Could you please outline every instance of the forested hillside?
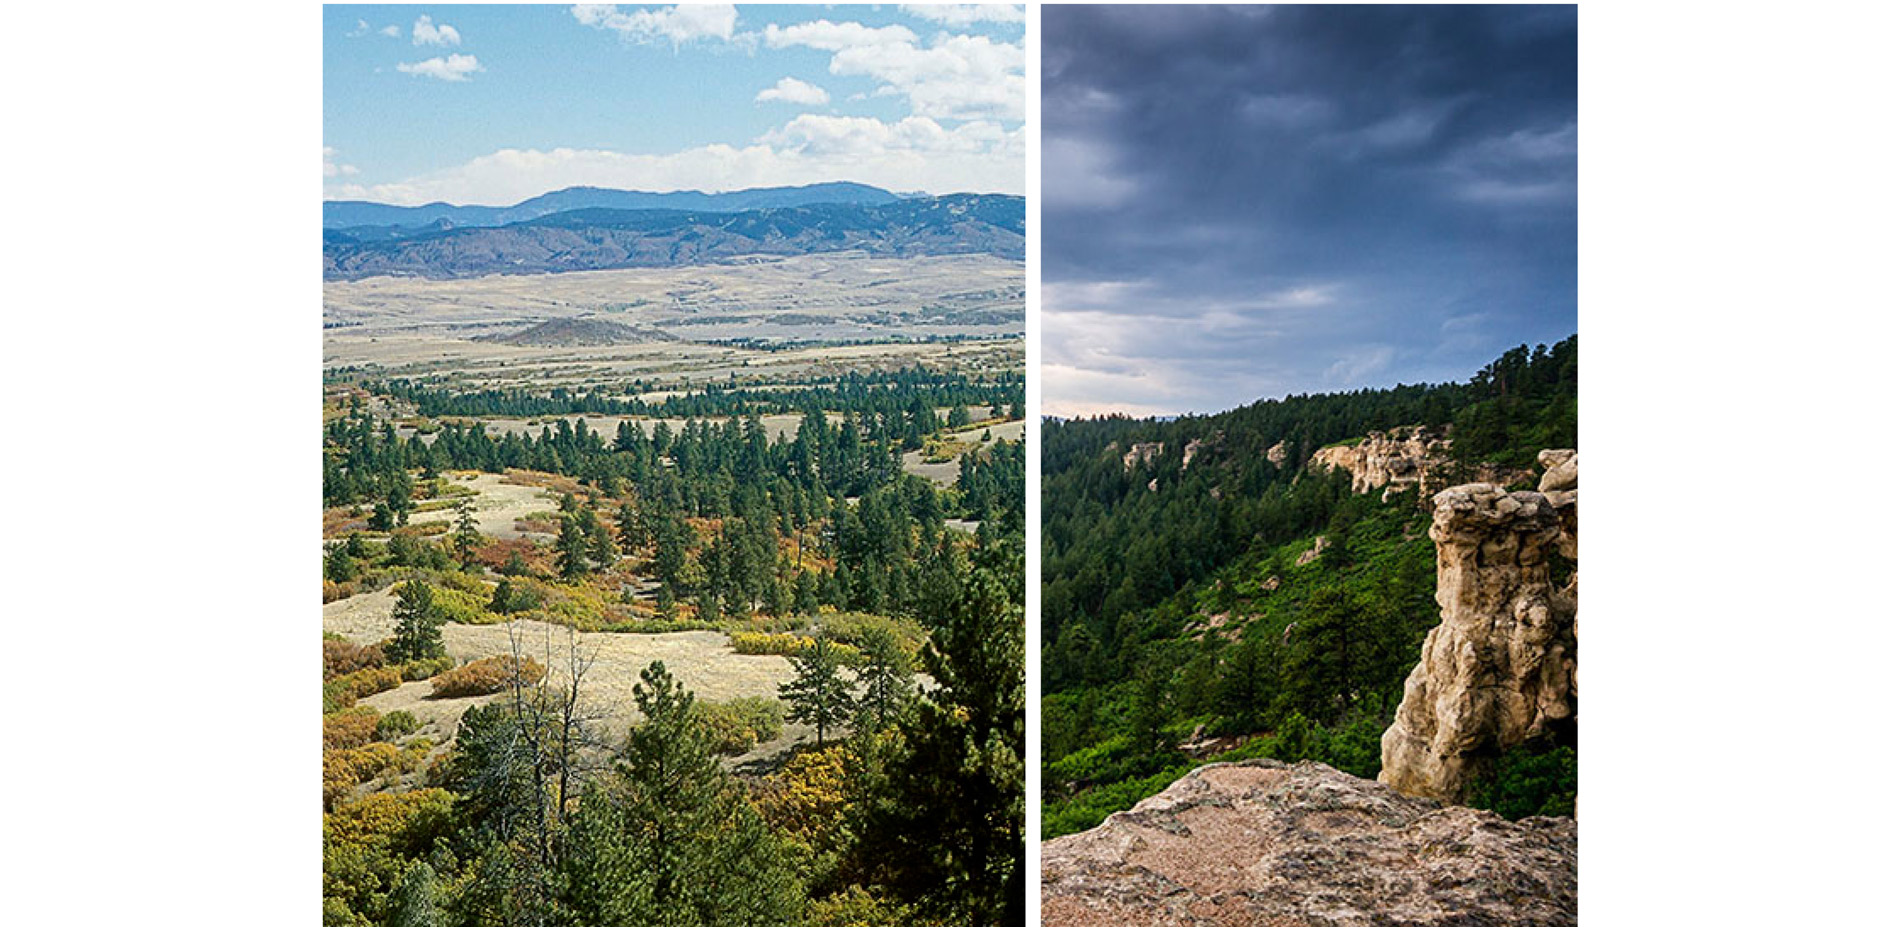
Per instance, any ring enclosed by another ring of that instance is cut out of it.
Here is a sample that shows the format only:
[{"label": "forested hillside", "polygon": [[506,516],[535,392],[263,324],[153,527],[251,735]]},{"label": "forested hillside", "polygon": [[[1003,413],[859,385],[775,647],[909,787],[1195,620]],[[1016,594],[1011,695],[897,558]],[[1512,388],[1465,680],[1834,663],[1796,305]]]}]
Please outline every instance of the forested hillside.
[{"label": "forested hillside", "polygon": [[[1198,762],[1217,757],[1315,758],[1364,778],[1378,774],[1379,744],[1426,632],[1437,622],[1430,517],[1415,490],[1354,494],[1347,473],[1307,467],[1315,451],[1402,426],[1421,426],[1450,437],[1449,458],[1436,464],[1432,486],[1455,484],[1471,474],[1529,467],[1539,449],[1576,446],[1577,339],[1509,351],[1465,382],[1270,399],[1224,413],[1163,421],[1116,418],[1043,424],[1043,838],[1078,831],[1164,787]],[[1469,799],[1515,815],[1562,808],[1565,776],[1574,777],[1574,755],[1556,743],[1509,755]]]},{"label": "forested hillside", "polygon": [[[1020,401],[1021,383],[905,373],[738,391],[704,390],[664,410],[720,410],[730,418],[626,420],[611,435],[555,418],[538,432],[493,433],[485,422],[436,415],[572,409],[565,392],[461,394],[406,384],[333,381],[326,392],[323,450],[325,619],[324,662],[324,924],[354,927],[389,924],[947,925],[1020,923],[1024,855],[1023,444],[988,435]],[[964,448],[948,486],[904,471],[904,450],[932,442]],[[760,410],[801,411],[794,429],[769,437]],[[697,662],[698,684],[744,695],[712,699],[689,683]],[[628,671],[625,653],[667,652]]]}]

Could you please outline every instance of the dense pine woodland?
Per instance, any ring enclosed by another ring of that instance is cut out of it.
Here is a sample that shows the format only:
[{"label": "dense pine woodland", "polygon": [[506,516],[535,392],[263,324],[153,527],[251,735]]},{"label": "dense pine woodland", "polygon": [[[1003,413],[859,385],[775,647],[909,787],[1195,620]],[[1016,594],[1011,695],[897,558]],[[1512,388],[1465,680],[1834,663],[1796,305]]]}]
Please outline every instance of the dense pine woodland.
[{"label": "dense pine woodland", "polygon": [[[1361,777],[1377,776],[1380,735],[1389,724],[1425,634],[1438,621],[1430,512],[1417,493],[1354,495],[1344,472],[1319,473],[1304,466],[1321,447],[1356,440],[1375,430],[1418,425],[1449,430],[1454,461],[1450,482],[1486,463],[1529,469],[1539,449],[1577,446],[1577,338],[1512,349],[1463,382],[1265,400],[1220,414],[1164,420],[1113,417],[1042,424],[1043,838],[1079,831],[1159,790],[1204,759],[1252,756],[1319,760]],[[1469,802],[1513,816],[1567,811],[1575,791],[1575,743],[1535,744],[1501,758],[1495,778],[1477,784]],[[1146,442],[1162,446],[1150,455],[1128,453]]]},{"label": "dense pine woodland", "polygon": [[[782,390],[714,391],[645,408],[691,421],[627,423],[608,435],[557,417],[537,434],[492,435],[482,422],[440,416],[597,412],[589,399],[508,394],[454,395],[408,384],[333,384],[324,427],[325,602],[393,588],[397,633],[373,646],[329,636],[324,643],[324,920],[327,925],[981,925],[1024,923],[1023,443],[977,439],[969,405],[1003,418],[1020,410],[1021,385],[912,373]],[[442,625],[503,623],[521,617],[603,634],[722,629],[739,652],[787,655],[798,673],[777,699],[698,700],[658,661],[629,693],[642,718],[629,732],[591,723],[570,684],[586,663],[573,653],[562,667],[503,657],[456,666],[443,654]],[[483,537],[452,472],[502,473],[560,493],[534,540]],[[415,718],[356,705],[358,699],[422,678],[441,691],[501,693],[463,715],[449,744],[414,737]],[[955,431],[971,444],[949,489],[902,471],[902,452]],[[815,726],[819,739],[751,768],[726,760],[775,735],[786,718]],[[769,439],[760,415],[788,411],[803,415],[795,432]],[[421,410],[402,427],[369,411],[395,403]],[[424,531],[410,516],[446,507],[458,516]]]}]

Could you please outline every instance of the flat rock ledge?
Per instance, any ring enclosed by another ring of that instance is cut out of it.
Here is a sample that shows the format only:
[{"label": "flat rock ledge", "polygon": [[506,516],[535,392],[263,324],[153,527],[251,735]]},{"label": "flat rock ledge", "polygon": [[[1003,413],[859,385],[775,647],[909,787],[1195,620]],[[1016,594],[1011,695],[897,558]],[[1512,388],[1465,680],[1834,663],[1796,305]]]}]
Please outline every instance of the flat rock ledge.
[{"label": "flat rock ledge", "polygon": [[1319,763],[1254,760],[1203,766],[1126,812],[1113,815],[1095,829],[1047,842],[1042,847],[1043,927],[1130,927],[1203,925],[1277,927],[1355,927],[1529,925],[1574,925],[1577,921],[1577,826],[1574,819],[1534,817],[1511,823],[1492,813],[1407,796],[1376,782],[1356,778]]}]

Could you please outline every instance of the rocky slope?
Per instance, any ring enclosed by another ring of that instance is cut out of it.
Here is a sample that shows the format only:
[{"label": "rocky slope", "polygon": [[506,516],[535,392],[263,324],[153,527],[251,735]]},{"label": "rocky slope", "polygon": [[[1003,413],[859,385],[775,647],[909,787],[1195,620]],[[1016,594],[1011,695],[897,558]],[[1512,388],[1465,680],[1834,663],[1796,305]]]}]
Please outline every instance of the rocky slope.
[{"label": "rocky slope", "polygon": [[1042,923],[1045,927],[1235,925],[1362,927],[1409,925],[1567,925],[1577,923],[1576,826],[1574,819],[1531,818],[1511,823],[1490,813],[1405,796],[1388,787],[1347,775],[1322,764],[1251,761],[1203,766],[1127,812],[1116,814],[1094,830],[1050,841],[1043,846]]},{"label": "rocky slope", "polygon": [[1560,588],[1553,582],[1552,565],[1559,556],[1574,565],[1576,555],[1577,456],[1575,450],[1543,451],[1538,461],[1547,468],[1538,492],[1508,492],[1493,483],[1465,484],[1436,494],[1431,535],[1437,545],[1437,596],[1442,622],[1426,636],[1420,663],[1408,677],[1395,721],[1383,737],[1380,781],[1409,794],[1455,801],[1482,764],[1500,751],[1575,722],[1576,713],[1576,575]]},{"label": "rocky slope", "polygon": [[[1329,446],[1316,451],[1308,463],[1313,470],[1344,469],[1351,475],[1353,492],[1360,493],[1382,490],[1382,501],[1401,491],[1414,488],[1426,494],[1444,486],[1460,469],[1451,458],[1452,441],[1442,433],[1418,425],[1371,432],[1355,444]],[[1487,464],[1462,468],[1466,477],[1481,481],[1508,484],[1529,478],[1529,472]]]}]

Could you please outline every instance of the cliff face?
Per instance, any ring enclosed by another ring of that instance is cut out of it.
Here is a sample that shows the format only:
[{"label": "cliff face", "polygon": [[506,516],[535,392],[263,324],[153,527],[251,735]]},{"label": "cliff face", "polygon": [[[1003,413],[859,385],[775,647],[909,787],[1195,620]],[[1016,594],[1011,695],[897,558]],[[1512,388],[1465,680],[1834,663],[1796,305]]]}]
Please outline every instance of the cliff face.
[{"label": "cliff face", "polygon": [[1406,793],[1455,802],[1481,764],[1504,749],[1541,735],[1576,717],[1576,575],[1561,589],[1552,582],[1552,562],[1559,556],[1574,563],[1577,553],[1577,452],[1543,451],[1538,461],[1547,468],[1538,492],[1507,492],[1492,483],[1465,484],[1436,494],[1431,532],[1438,551],[1437,599],[1442,622],[1426,636],[1420,664],[1410,673],[1394,723],[1383,736],[1380,781]]},{"label": "cliff face", "polygon": [[1351,475],[1353,492],[1360,494],[1382,489],[1382,502],[1401,491],[1416,489],[1423,494],[1442,488],[1460,472],[1467,479],[1500,484],[1509,484],[1529,479],[1530,472],[1489,464],[1460,467],[1450,457],[1452,441],[1442,434],[1419,425],[1372,432],[1357,444],[1322,448],[1314,453],[1308,465],[1316,470],[1343,469]]},{"label": "cliff face", "polygon": [[1568,925],[1576,923],[1576,821],[1535,817],[1512,823],[1489,813],[1417,799],[1316,763],[1251,762],[1204,765],[1130,811],[1113,815],[1098,828],[1043,844],[1042,923],[1045,927],[1235,925],[1358,927],[1406,925]]},{"label": "cliff face", "polygon": [[1419,426],[1372,433],[1356,445],[1325,447],[1314,453],[1311,463],[1317,469],[1335,468],[1347,470],[1352,476],[1352,492],[1362,493],[1385,488],[1385,495],[1420,485],[1434,467],[1440,466],[1447,459],[1451,445],[1449,440]]}]

